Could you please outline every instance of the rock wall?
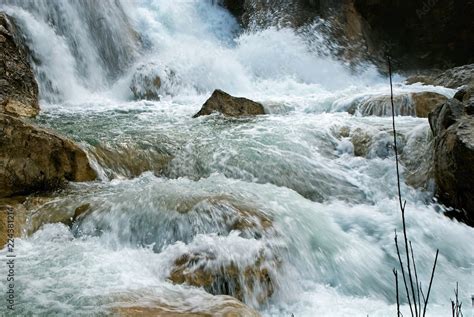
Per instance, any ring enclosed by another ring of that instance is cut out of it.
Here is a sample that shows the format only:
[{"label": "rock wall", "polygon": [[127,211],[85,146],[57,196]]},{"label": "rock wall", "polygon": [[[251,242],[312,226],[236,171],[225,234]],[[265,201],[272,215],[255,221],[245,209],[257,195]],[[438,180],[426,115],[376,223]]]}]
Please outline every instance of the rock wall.
[{"label": "rock wall", "polygon": [[21,116],[30,117],[36,116],[39,112],[38,97],[38,86],[33,73],[25,48],[22,44],[16,28],[11,18],[5,14],[0,12],[0,112]]},{"label": "rock wall", "polygon": [[330,27],[326,30],[330,41],[337,43],[335,53],[344,59],[353,62],[369,60],[385,68],[385,54],[389,54],[396,60],[398,69],[409,70],[421,68],[445,68],[474,62],[474,24],[472,20],[474,13],[474,1],[452,0],[439,1],[433,0],[293,0],[286,1],[249,0],[225,0],[224,4],[238,17],[244,27],[267,26],[271,23],[298,28],[309,23],[319,16],[330,23]]},{"label": "rock wall", "polygon": [[441,202],[456,209],[447,213],[450,216],[474,226],[474,184],[472,180],[474,179],[474,113],[472,110],[474,107],[474,85],[462,90],[452,99],[440,106],[431,113],[429,117],[430,125],[435,138],[434,147],[434,169],[435,179],[437,186],[437,194]]}]

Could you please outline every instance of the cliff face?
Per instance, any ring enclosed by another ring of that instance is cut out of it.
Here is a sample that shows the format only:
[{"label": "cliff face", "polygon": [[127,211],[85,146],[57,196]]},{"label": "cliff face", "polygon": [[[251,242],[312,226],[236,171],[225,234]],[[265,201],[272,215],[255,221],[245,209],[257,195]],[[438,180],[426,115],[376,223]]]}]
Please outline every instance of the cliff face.
[{"label": "cliff face", "polygon": [[399,64],[399,68],[407,70],[421,68],[447,68],[451,66],[472,63],[474,59],[474,21],[474,1],[452,0],[439,1],[435,0],[294,0],[287,1],[249,0],[225,0],[224,4],[233,12],[245,27],[266,26],[273,23],[297,28],[305,25],[320,17],[330,22],[330,28],[326,30],[330,38],[338,43],[342,48],[337,54],[346,60],[354,61],[361,60],[371,60],[382,65],[385,61],[384,56],[388,52]]},{"label": "cliff face", "polygon": [[381,45],[390,52],[392,56],[400,60],[404,68],[432,67],[447,68],[451,66],[472,63],[474,59],[474,1],[468,0],[353,0],[355,7],[365,21],[370,25],[372,35],[377,41]]},{"label": "cliff face", "polygon": [[0,13],[0,112],[3,112],[16,115],[30,117],[37,115],[39,111],[38,98],[38,86],[36,81],[27,56],[26,51],[20,40],[15,26],[10,17],[3,13]]}]

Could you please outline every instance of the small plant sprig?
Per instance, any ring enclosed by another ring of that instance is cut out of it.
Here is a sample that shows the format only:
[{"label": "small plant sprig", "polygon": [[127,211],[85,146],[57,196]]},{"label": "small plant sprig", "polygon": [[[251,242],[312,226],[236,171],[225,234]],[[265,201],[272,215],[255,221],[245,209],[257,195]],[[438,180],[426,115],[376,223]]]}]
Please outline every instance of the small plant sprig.
[{"label": "small plant sprig", "polygon": [[[423,291],[422,283],[419,281],[416,267],[416,263],[412,245],[412,243],[408,238],[406,227],[406,219],[405,215],[406,201],[402,200],[400,175],[399,158],[397,143],[397,139],[395,117],[395,111],[392,76],[392,63],[390,57],[388,57],[389,74],[391,94],[392,124],[394,143],[394,149],[396,161],[396,169],[399,205],[401,212],[403,236],[403,241],[406,258],[406,268],[403,260],[399,246],[397,231],[395,229],[395,235],[394,239],[402,278],[408,303],[412,317],[425,317],[438,258],[439,251],[437,249],[429,284],[426,295]],[[392,269],[395,279],[397,307],[397,317],[401,317],[400,306],[400,299],[398,277],[398,269]]]},{"label": "small plant sprig", "polygon": [[463,317],[462,308],[462,302],[459,302],[459,292],[458,283],[456,283],[456,289],[454,290],[455,296],[455,300],[451,300],[452,308],[452,316],[455,317]]}]

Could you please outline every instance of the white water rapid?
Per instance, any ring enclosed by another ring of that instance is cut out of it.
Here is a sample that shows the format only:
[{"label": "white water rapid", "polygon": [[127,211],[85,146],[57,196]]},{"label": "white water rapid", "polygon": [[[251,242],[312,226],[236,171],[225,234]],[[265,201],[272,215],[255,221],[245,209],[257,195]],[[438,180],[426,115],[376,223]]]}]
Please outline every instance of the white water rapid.
[{"label": "white water rapid", "polygon": [[[267,269],[273,285],[273,293],[266,302],[259,299],[261,284],[242,291],[242,300],[265,316],[396,316],[393,269],[397,264],[393,230],[402,230],[396,187],[395,159],[392,149],[391,118],[351,115],[346,112],[352,101],[365,96],[389,93],[388,81],[368,64],[351,71],[340,61],[315,53],[324,51],[322,36],[287,29],[275,28],[244,32],[230,13],[213,1],[199,0],[0,0],[0,9],[15,18],[30,51],[40,89],[42,111],[36,122],[72,138],[87,150],[101,176],[97,182],[72,184],[32,208],[31,225],[38,219],[51,220],[32,234],[17,240],[17,315],[22,316],[104,316],[131,299],[145,305],[156,300],[185,309],[206,306],[215,299],[203,288],[173,284],[168,279],[175,260],[186,254],[209,254],[207,267],[254,266],[256,259]],[[408,230],[417,258],[418,272],[426,286],[437,247],[440,254],[428,311],[428,316],[449,316],[456,281],[468,314],[473,283],[474,229],[443,216],[440,207],[433,202],[431,188],[424,191],[406,185],[402,166],[402,193],[406,203]],[[214,89],[262,102],[269,114],[255,118],[229,119],[216,115],[191,119]],[[405,164],[418,164],[424,160],[431,135],[427,119],[399,115],[397,121]],[[134,78],[151,73],[161,77],[160,101],[134,101],[130,86]],[[402,76],[395,77],[395,93],[431,90],[452,97],[455,91],[439,87],[402,84]],[[72,217],[76,208],[86,205],[89,213],[71,227],[53,221],[56,213]],[[351,135],[368,135],[373,141],[363,156],[355,156]],[[237,226],[231,220],[242,216],[242,209],[252,224]],[[406,300],[402,298],[403,315],[409,316]],[[6,276],[6,266],[1,265],[0,277]],[[7,314],[1,304],[0,315]]]}]

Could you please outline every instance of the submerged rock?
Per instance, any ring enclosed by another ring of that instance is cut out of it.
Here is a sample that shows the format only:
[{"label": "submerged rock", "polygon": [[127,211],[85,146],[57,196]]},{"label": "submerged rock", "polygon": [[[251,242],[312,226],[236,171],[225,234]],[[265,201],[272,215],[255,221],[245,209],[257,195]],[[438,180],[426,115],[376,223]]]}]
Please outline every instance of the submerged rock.
[{"label": "submerged rock", "polygon": [[34,117],[39,113],[38,96],[38,86],[33,73],[25,48],[22,44],[17,34],[17,30],[11,18],[5,14],[0,12],[0,108],[0,112],[27,117]]},{"label": "submerged rock", "polygon": [[209,115],[214,112],[218,112],[226,116],[237,117],[242,116],[246,116],[261,115],[266,113],[262,104],[261,104],[245,98],[235,97],[228,94],[221,90],[215,90],[210,98],[204,104],[199,112],[192,117],[195,118],[200,116]]},{"label": "submerged rock", "polygon": [[461,103],[458,99],[452,99],[440,106],[430,114],[429,120],[432,131],[435,138],[434,145],[434,172],[437,189],[437,194],[441,202],[458,210],[460,212],[451,212],[447,215],[455,217],[463,221],[472,226],[474,225],[474,184],[472,181],[474,178],[474,117],[466,112],[466,104]]},{"label": "submerged rock", "polygon": [[169,279],[176,284],[185,284],[203,288],[208,292],[215,295],[229,295],[243,301],[247,298],[256,298],[258,303],[264,303],[270,298],[274,291],[274,286],[268,269],[265,264],[263,255],[257,258],[253,264],[246,266],[240,266],[236,263],[221,263],[219,257],[212,253],[212,251],[189,254],[184,254],[175,261],[174,266],[170,274]]},{"label": "submerged rock", "polygon": [[160,90],[162,83],[160,76],[157,74],[155,65],[151,64],[152,65],[143,65],[139,67],[136,71],[133,76],[132,81],[130,88],[134,96],[138,100],[160,100],[159,90]]},{"label": "submerged rock", "polygon": [[[214,295],[230,295],[244,302],[253,301],[260,303],[266,302],[273,293],[274,285],[268,269],[277,265],[277,261],[273,259],[267,262],[262,249],[251,264],[242,264],[237,261],[225,259],[219,254],[210,250],[185,253],[175,260],[169,278],[174,284],[186,284],[203,288],[208,292]],[[272,219],[262,211],[243,203],[239,203],[230,197],[222,196],[215,196],[203,200],[193,201],[185,201],[177,207],[179,213],[197,212],[204,218],[218,219],[212,215],[217,212],[221,215],[220,223],[226,226],[227,234],[235,230],[241,231],[239,236],[250,239],[260,239],[269,231],[274,232]]]},{"label": "submerged rock", "polygon": [[38,191],[51,190],[57,188],[66,181],[90,181],[96,179],[96,173],[92,168],[85,152],[71,141],[46,130],[31,125],[20,119],[4,114],[0,114],[0,157],[0,197],[6,197],[18,194],[26,194]]},{"label": "submerged rock", "polygon": [[[440,104],[447,100],[448,98],[440,94],[432,92],[421,92],[417,93],[394,95],[395,114],[405,116],[428,117],[428,114]],[[383,95],[359,99],[354,101],[347,110],[351,114],[359,114],[363,116],[391,116],[392,112],[391,99],[391,95]]]},{"label": "submerged rock", "polygon": [[132,178],[136,177],[147,171],[152,171],[157,175],[161,175],[173,157],[165,148],[158,145],[152,145],[145,147],[138,142],[134,142],[130,144],[98,144],[90,150],[92,155],[103,168],[109,178],[123,177]]}]

